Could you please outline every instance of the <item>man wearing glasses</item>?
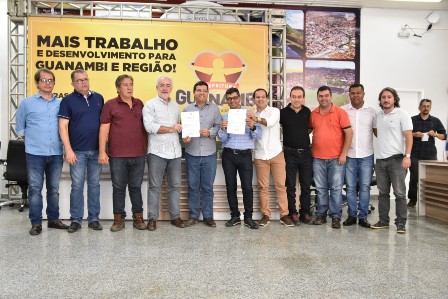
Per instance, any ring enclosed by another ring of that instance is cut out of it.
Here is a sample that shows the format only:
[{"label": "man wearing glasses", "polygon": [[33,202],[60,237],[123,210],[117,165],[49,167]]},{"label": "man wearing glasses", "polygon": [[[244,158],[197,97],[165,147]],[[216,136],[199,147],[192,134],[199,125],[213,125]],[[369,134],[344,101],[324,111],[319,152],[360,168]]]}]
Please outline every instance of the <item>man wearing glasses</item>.
[{"label": "man wearing glasses", "polygon": [[77,69],[71,73],[71,83],[74,88],[73,92],[62,99],[59,111],[59,133],[65,149],[65,159],[70,166],[70,173],[72,181],[70,197],[70,205],[71,223],[68,229],[69,234],[78,231],[81,227],[82,220],[84,213],[84,184],[87,173],[87,182],[88,190],[87,194],[88,216],[88,227],[94,230],[102,230],[102,226],[99,222],[100,204],[100,186],[99,182],[101,174],[101,164],[98,163],[98,155],[99,143],[98,139],[101,113],[104,103],[103,95],[90,90],[89,78],[86,71]]},{"label": "man wearing glasses", "polygon": [[[258,229],[258,224],[256,224],[252,218],[253,210],[253,196],[252,179],[253,175],[252,154],[254,147],[254,139],[260,139],[262,134],[262,130],[259,124],[247,115],[245,129],[243,134],[233,134],[227,132],[228,124],[228,113],[224,113],[220,129],[218,132],[218,136],[221,141],[223,146],[222,165],[225,177],[228,201],[231,213],[231,219],[224,224],[229,227],[241,224],[240,217],[240,213],[238,209],[237,186],[237,171],[240,177],[243,194],[244,211],[244,225],[252,229]],[[226,99],[230,109],[246,109],[241,106],[241,102],[239,90],[235,88],[229,88],[225,94]]]},{"label": "man wearing glasses", "polygon": [[55,84],[55,78],[53,73],[49,69],[41,68],[34,75],[35,84],[38,90],[36,94],[26,98],[20,103],[16,117],[16,131],[19,136],[25,136],[25,145],[29,191],[28,197],[29,207],[29,217],[31,221],[32,227],[29,232],[32,235],[39,235],[42,230],[42,211],[43,205],[42,190],[45,175],[46,183],[46,195],[47,205],[46,212],[48,220],[48,228],[67,229],[68,227],[59,220],[59,181],[63,165],[62,150],[62,144],[58,132],[58,113],[60,105],[60,100],[54,96],[52,92]]}]

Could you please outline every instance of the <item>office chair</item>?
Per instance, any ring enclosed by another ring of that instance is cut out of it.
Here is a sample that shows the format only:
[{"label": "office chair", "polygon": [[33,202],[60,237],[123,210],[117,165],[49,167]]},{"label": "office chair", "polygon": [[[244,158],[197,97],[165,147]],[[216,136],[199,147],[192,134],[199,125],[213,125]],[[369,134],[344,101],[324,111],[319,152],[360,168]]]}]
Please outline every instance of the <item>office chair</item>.
[{"label": "office chair", "polygon": [[[8,144],[7,156],[7,160],[0,160],[0,161],[6,168],[6,172],[3,173],[2,179],[8,181],[5,187],[8,188],[8,200],[0,203],[0,210],[2,206],[8,205],[12,207],[16,203],[21,205],[18,212],[22,212],[27,201],[28,180],[27,175],[27,170],[25,149],[25,145],[23,140],[10,140]],[[11,190],[9,188],[13,186],[19,186],[22,194],[20,198],[13,199]]]}]

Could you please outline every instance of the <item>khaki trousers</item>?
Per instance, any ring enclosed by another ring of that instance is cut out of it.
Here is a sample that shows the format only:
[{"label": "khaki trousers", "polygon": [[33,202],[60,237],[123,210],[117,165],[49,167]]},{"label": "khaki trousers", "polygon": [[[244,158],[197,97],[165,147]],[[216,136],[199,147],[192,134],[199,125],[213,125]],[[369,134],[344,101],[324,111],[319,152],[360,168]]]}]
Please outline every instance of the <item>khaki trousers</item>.
[{"label": "khaki trousers", "polygon": [[279,206],[280,217],[288,215],[288,203],[285,182],[286,178],[285,161],[283,151],[279,155],[269,160],[254,159],[257,172],[260,198],[260,207],[262,214],[271,217],[271,212],[269,206],[269,191],[270,173],[272,172],[275,187],[277,195],[277,199]]}]

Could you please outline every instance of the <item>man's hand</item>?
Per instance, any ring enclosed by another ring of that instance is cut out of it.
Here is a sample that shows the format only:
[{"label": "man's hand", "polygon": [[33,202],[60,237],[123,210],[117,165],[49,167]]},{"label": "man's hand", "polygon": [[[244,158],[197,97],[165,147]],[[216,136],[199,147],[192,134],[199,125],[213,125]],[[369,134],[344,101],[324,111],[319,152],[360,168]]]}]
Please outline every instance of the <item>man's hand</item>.
[{"label": "man's hand", "polygon": [[418,132],[414,132],[412,133],[413,137],[422,138],[423,138],[424,134],[424,133],[417,131]]},{"label": "man's hand", "polygon": [[182,141],[186,144],[187,144],[191,141],[191,137],[187,136],[188,137],[182,138]]},{"label": "man's hand", "polygon": [[256,119],[255,113],[252,111],[248,111],[247,113],[247,117],[248,117],[255,121]]},{"label": "man's hand", "polygon": [[345,154],[341,154],[339,158],[339,165],[342,165],[346,163],[346,156]]},{"label": "man's hand", "polygon": [[227,129],[228,121],[229,120],[223,120],[221,123],[221,128],[222,130],[226,130]]},{"label": "man's hand", "polygon": [[253,130],[255,125],[255,121],[251,118],[248,115],[246,118],[246,124],[251,128],[249,129]]},{"label": "man's hand", "polygon": [[175,124],[173,127],[176,132],[180,133],[182,130],[182,125],[180,124]]},{"label": "man's hand", "polygon": [[105,153],[99,153],[98,160],[99,163],[103,165],[105,165],[109,164],[109,159],[108,155],[104,152]]},{"label": "man's hand", "polygon": [[200,129],[200,136],[203,137],[208,137],[210,136],[210,132],[207,128],[204,128]]},{"label": "man's hand", "polygon": [[411,164],[411,159],[407,157],[404,157],[402,161],[402,168],[406,170],[409,168],[410,168]]},{"label": "man's hand", "polygon": [[65,160],[71,165],[75,165],[77,161],[76,155],[73,150],[68,150],[67,152],[66,150],[65,156]]}]

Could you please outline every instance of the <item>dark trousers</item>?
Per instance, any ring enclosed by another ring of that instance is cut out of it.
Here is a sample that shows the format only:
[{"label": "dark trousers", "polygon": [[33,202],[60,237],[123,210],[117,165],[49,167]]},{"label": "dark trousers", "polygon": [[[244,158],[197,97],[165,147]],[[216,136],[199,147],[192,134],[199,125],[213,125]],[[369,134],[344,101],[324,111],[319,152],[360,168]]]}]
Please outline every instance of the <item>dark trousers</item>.
[{"label": "dark trousers", "polygon": [[306,213],[310,213],[310,207],[311,203],[310,194],[310,190],[312,175],[312,160],[311,151],[307,150],[301,153],[294,150],[285,149],[284,151],[286,164],[286,183],[289,214],[291,215],[297,213],[296,204],[296,184],[297,172],[299,173],[300,187],[301,192],[300,197],[300,215],[304,215]]},{"label": "dark trousers", "polygon": [[408,202],[412,203],[416,203],[417,201],[418,195],[418,178],[419,174],[418,169],[418,161],[421,160],[437,160],[437,155],[433,155],[435,156],[421,158],[411,157],[410,178],[408,192],[408,197],[410,201]]},{"label": "dark trousers", "polygon": [[244,215],[245,218],[252,218],[253,210],[253,193],[252,182],[253,172],[252,153],[236,154],[230,151],[224,150],[222,156],[222,165],[225,177],[228,201],[231,214],[231,217],[239,217],[240,213],[238,208],[237,187],[237,171],[240,178],[242,191],[243,191]]}]

